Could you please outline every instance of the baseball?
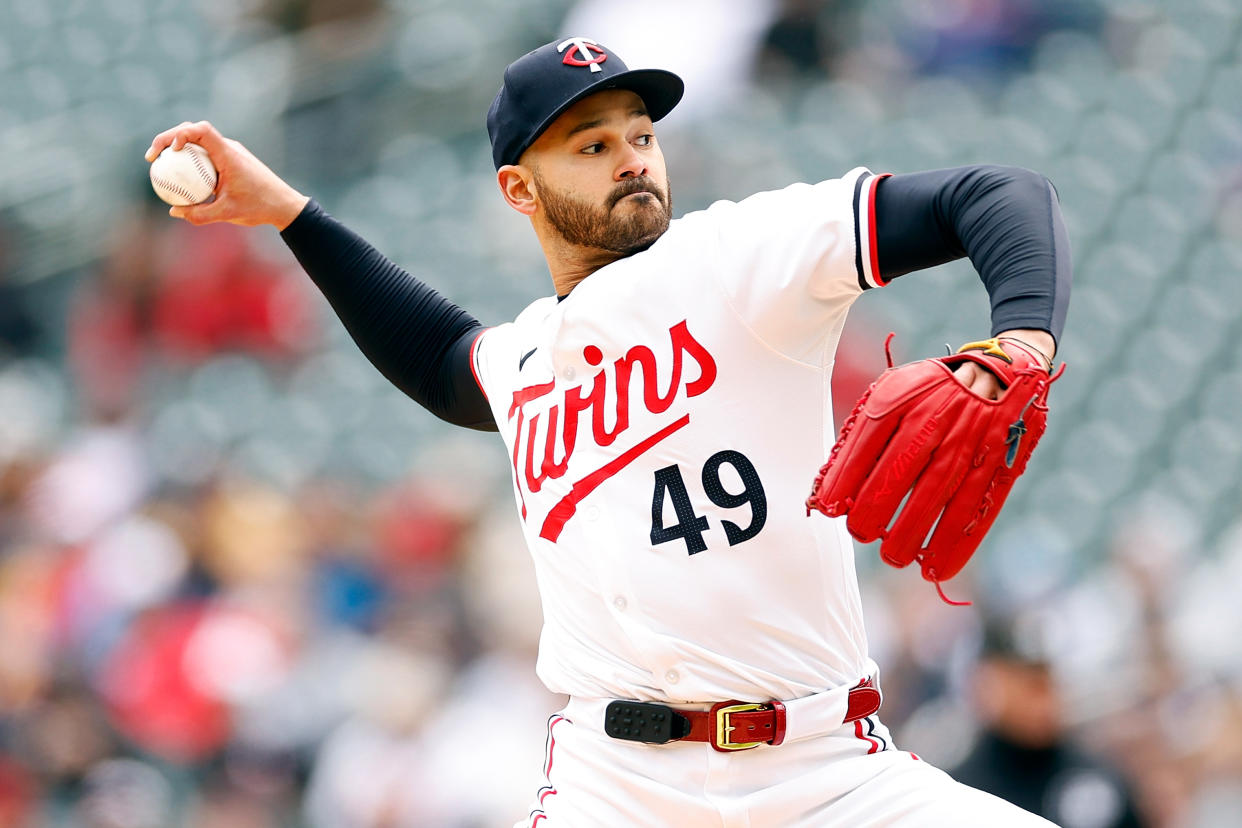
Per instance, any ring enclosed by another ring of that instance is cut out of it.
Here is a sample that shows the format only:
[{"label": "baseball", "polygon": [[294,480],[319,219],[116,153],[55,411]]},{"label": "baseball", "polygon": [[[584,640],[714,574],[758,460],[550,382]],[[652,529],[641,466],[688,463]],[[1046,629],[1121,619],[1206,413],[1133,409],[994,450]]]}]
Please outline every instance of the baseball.
[{"label": "baseball", "polygon": [[175,151],[170,147],[165,148],[151,164],[149,172],[153,189],[159,198],[170,205],[185,206],[204,202],[213,195],[217,181],[217,172],[206,150],[198,144],[186,143],[181,150]]}]

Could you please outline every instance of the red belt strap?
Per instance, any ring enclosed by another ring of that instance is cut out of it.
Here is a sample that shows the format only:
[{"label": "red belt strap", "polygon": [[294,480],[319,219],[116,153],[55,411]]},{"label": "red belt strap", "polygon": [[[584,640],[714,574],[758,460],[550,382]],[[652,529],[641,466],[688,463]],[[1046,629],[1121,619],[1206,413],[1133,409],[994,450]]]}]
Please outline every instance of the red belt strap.
[{"label": "red belt strap", "polygon": [[[708,742],[718,751],[727,752],[752,748],[761,744],[778,745],[784,741],[786,725],[786,707],[781,701],[770,701],[762,704],[727,701],[716,704],[708,711],[676,710],[677,714],[689,721],[689,732],[679,740]],[[848,695],[847,710],[843,723],[851,723],[876,713],[881,706],[881,694],[869,677],[850,690]]]}]

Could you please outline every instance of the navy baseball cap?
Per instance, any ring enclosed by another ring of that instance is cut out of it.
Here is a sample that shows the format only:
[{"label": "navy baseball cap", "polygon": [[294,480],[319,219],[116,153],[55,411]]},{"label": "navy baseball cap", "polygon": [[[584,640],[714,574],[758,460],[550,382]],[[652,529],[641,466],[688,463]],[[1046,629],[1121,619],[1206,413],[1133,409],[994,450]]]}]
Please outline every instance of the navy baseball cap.
[{"label": "navy baseball cap", "polygon": [[595,92],[610,89],[626,89],[640,95],[653,122],[658,121],[671,111],[684,94],[684,83],[678,75],[661,69],[630,70],[618,55],[590,39],[575,37],[549,43],[532,51],[510,64],[505,71],[503,83],[488,112],[487,123],[496,168],[516,162],[525,151],[557,117],[576,102]]}]

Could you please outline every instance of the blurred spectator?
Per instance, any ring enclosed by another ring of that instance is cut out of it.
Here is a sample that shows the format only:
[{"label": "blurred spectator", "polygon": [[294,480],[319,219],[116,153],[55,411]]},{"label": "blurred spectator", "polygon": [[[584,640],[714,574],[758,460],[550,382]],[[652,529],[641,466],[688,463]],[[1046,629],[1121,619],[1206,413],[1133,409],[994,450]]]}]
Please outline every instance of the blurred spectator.
[{"label": "blurred spectator", "polygon": [[910,62],[913,75],[938,74],[951,75],[986,85],[995,85],[1028,67],[1040,39],[1051,31],[1068,28],[1097,29],[1101,16],[1094,3],[1083,3],[1076,0],[945,0],[945,2],[912,3],[903,5],[904,15],[895,17],[895,35],[899,49]]},{"label": "blurred spectator", "polygon": [[431,783],[435,772],[432,746],[427,742],[425,727],[440,706],[451,681],[451,668],[439,653],[411,651],[378,640],[358,650],[342,687],[349,701],[352,715],[326,738],[319,751],[307,794],[307,816],[311,825],[326,828],[371,828],[427,825],[452,826],[459,810],[456,798]]},{"label": "blurred spectator", "polygon": [[275,613],[221,603],[185,602],[148,613],[132,626],[101,668],[98,685],[115,727],[143,749],[173,762],[192,763],[209,758],[224,747],[232,734],[231,710],[278,685],[290,669],[293,654]]},{"label": "blurred spectator", "polygon": [[19,726],[14,738],[17,752],[39,783],[42,795],[58,805],[71,803],[79,798],[92,768],[112,755],[119,747],[107,725],[96,698],[78,681],[61,680],[26,716],[18,720]]},{"label": "blurred spectator", "polygon": [[1134,797],[1117,771],[1100,758],[1089,755],[1072,742],[1065,729],[1063,704],[1045,643],[1009,627],[995,621],[985,628],[982,653],[974,672],[971,694],[983,724],[973,751],[951,774],[959,781],[994,794],[1047,818],[1063,828],[1138,828],[1141,824]]},{"label": "blurred spectator", "polygon": [[119,220],[109,252],[95,275],[82,282],[73,300],[68,326],[70,364],[86,410],[109,421],[131,413],[151,369],[166,363],[171,369],[196,363],[221,352],[238,351],[275,361],[303,351],[316,335],[316,312],[308,284],[290,271],[291,261],[265,255],[252,236],[232,225],[216,225],[196,231],[168,223],[158,210],[144,207]]},{"label": "blurred spectator", "polygon": [[73,298],[67,323],[69,362],[84,410],[107,420],[114,420],[130,411],[137,400],[147,361],[157,274],[156,258],[157,240],[163,231],[158,213],[151,209],[137,208],[120,218],[111,237],[111,243],[98,270],[79,285]]},{"label": "blurred spectator", "polygon": [[108,705],[114,726],[132,742],[155,755],[180,763],[191,763],[205,759],[224,745],[229,733],[228,707],[187,669],[186,660],[195,634],[203,620],[203,609],[197,605],[162,609],[147,615],[132,627],[104,664],[98,681],[100,695]]},{"label": "blurred spectator", "polygon": [[0,715],[19,717],[38,707],[49,696],[53,683],[52,673],[58,660],[55,611],[58,585],[63,568],[54,547],[34,544],[18,545],[7,546],[0,562],[0,639],[6,643],[0,650]]},{"label": "blurred spectator", "polygon": [[451,492],[436,486],[432,481],[413,479],[392,487],[375,499],[375,543],[380,562],[385,566],[390,577],[402,579],[421,588],[433,588],[443,581],[462,551],[461,544],[473,515],[468,514],[451,498]]},{"label": "blurred spectator", "polygon": [[23,456],[12,458],[0,458],[0,549],[6,550],[15,549],[18,542],[25,539],[28,530],[24,505],[32,484],[38,477],[42,460],[32,456]]},{"label": "blurred spectator", "polygon": [[33,824],[32,818],[40,791],[27,771],[22,764],[7,756],[0,755],[0,825],[10,828],[22,828]]},{"label": "blurred spectator", "polygon": [[341,627],[363,633],[374,633],[395,591],[376,559],[364,508],[361,502],[362,495],[343,483],[332,484],[326,481],[316,481],[302,492],[299,498],[299,511],[304,517],[309,542],[315,562],[310,588],[312,592],[312,609],[316,623],[327,628]]},{"label": "blurred spectator", "polygon": [[[471,536],[463,573],[471,587],[465,594],[468,621],[480,645],[480,652],[460,670],[451,695],[429,728],[434,787],[461,804],[452,824],[464,828],[506,825],[527,809],[544,782],[543,767],[547,717],[564,706],[568,698],[550,693],[538,679],[532,667],[536,659],[542,618],[533,562],[525,552],[519,525],[498,508],[493,508]],[[449,770],[469,765],[478,745],[486,743],[489,757],[489,784],[481,790],[475,778]]]},{"label": "blurred spectator", "polygon": [[146,763],[131,759],[111,759],[98,763],[84,779],[84,792],[78,808],[78,814],[82,828],[163,828],[172,822],[175,811],[174,793],[170,784],[158,770]]},{"label": "blurred spectator", "polygon": [[28,490],[24,506],[31,520],[45,536],[59,542],[74,544],[86,541],[137,507],[149,490],[151,476],[137,431],[130,425],[117,423],[86,426],[67,436],[59,452],[52,457]]},{"label": "blurred spectator", "polygon": [[275,815],[276,808],[282,805],[285,812],[295,811],[294,803],[278,802],[275,806],[244,787],[233,783],[227,774],[222,773],[218,777],[209,779],[201,787],[197,801],[191,805],[187,828],[278,828],[290,824]]},{"label": "blurred spectator", "polygon": [[763,37],[757,67],[757,77],[766,82],[793,77],[817,79],[831,74],[833,63],[840,53],[848,49],[856,28],[853,17],[857,0],[781,0],[775,17]]},{"label": "blurred spectator", "polygon": [[376,13],[383,5],[382,0],[261,0],[253,4],[263,16],[277,23],[286,31],[299,31],[316,26],[357,18],[364,18]]},{"label": "blurred spectator", "polygon": [[202,557],[200,562],[206,574],[226,588],[260,584],[282,584],[300,574],[310,551],[303,521],[293,500],[280,491],[245,479],[222,481],[202,500],[199,513]]},{"label": "blurred spectator", "polygon": [[286,357],[305,349],[313,337],[316,321],[311,291],[300,273],[291,272],[292,261],[285,255],[278,261],[257,248],[255,236],[236,226],[223,224],[200,228],[163,224],[169,246],[176,250],[163,261],[152,305],[152,325],[156,344],[175,362],[195,362],[225,350],[241,351],[270,359]]},{"label": "blurred spectator", "polygon": [[[1233,642],[1242,624],[1235,597],[1222,602],[1218,584],[1232,584],[1229,561],[1230,534],[1224,535],[1223,560],[1200,557],[1199,529],[1184,505],[1165,493],[1146,493],[1118,512],[1110,541],[1110,563],[1074,591],[1064,604],[1075,609],[1070,624],[1097,628],[1081,637],[1098,659],[1090,684],[1106,703],[1091,726],[1093,737],[1133,779],[1144,811],[1159,825],[1179,825],[1191,821],[1203,798],[1224,780],[1237,780],[1242,757],[1237,748],[1242,727],[1238,686],[1232,680],[1240,665]],[[1083,681],[1084,653],[1068,660]],[[1196,625],[1188,614],[1200,615]],[[1210,820],[1203,825],[1228,824]],[[1111,638],[1111,647],[1098,646]],[[1205,626],[1202,613],[1211,615]]]}]

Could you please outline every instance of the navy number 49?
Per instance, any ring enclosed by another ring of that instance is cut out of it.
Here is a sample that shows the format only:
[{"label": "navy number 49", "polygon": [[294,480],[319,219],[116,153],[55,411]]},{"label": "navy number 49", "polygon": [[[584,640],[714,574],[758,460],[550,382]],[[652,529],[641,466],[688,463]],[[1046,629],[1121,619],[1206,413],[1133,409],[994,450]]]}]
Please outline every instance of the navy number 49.
[{"label": "navy number 49", "polygon": [[[742,543],[756,536],[766,523],[767,508],[765,492],[753,464],[740,452],[725,449],[711,456],[702,469],[702,484],[704,492],[713,503],[725,509],[731,509],[750,503],[752,520],[744,528],[731,521],[720,519],[730,546]],[[653,546],[679,539],[685,540],[688,553],[692,555],[708,549],[702,535],[709,530],[709,518],[695,514],[679,465],[672,465],[655,471],[650,540]],[[720,477],[721,466],[727,463],[735,469],[743,483],[744,490],[736,495],[726,490]],[[667,526],[663,524],[665,492],[671,500],[677,523]]]}]

